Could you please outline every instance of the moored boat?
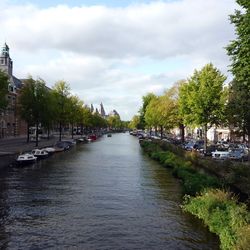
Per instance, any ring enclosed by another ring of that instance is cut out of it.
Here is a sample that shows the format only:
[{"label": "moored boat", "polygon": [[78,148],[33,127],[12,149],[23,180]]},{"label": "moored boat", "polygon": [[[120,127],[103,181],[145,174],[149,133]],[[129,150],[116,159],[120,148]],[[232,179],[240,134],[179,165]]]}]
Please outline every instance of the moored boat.
[{"label": "moored boat", "polygon": [[47,148],[43,148],[43,150],[47,151],[49,155],[53,155],[51,154],[55,153],[56,149],[53,147],[45,147]]},{"label": "moored boat", "polygon": [[35,149],[31,151],[32,154],[36,157],[38,158],[36,159],[44,159],[48,157],[49,155],[49,153],[44,149]]},{"label": "moored boat", "polygon": [[88,142],[88,138],[85,136],[83,136],[79,138],[78,137],[77,142],[83,143],[86,142]]},{"label": "moored boat", "polygon": [[34,154],[27,153],[23,153],[25,154],[21,154],[17,157],[16,162],[19,166],[24,166],[30,164],[35,163],[37,159],[38,158],[33,155]]},{"label": "moored boat", "polygon": [[55,143],[54,147],[56,152],[60,152],[63,151],[68,150],[73,146],[72,142],[66,141],[59,141]]}]

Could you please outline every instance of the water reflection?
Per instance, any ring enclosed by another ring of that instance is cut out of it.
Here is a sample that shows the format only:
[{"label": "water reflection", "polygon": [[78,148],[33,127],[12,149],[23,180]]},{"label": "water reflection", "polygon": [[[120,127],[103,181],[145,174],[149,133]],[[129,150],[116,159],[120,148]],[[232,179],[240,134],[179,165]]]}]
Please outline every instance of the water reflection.
[{"label": "water reflection", "polygon": [[2,174],[2,183],[6,183],[1,190],[1,207],[5,213],[0,225],[1,234],[0,243],[4,248],[14,249],[53,248],[110,249],[218,249],[218,241],[216,237],[208,232],[199,222],[192,217],[182,212],[179,206],[181,201],[181,192],[180,185],[165,169],[149,159],[143,154],[135,138],[126,134],[118,134],[108,138],[104,138],[95,143],[79,145],[71,151],[55,155],[45,161],[39,162],[36,166],[19,169],[11,169]]}]

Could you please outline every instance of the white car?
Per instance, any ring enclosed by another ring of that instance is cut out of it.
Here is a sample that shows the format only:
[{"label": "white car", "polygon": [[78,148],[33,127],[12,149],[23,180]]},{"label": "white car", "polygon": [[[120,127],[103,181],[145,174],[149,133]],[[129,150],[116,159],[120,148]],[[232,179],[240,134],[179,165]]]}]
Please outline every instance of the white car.
[{"label": "white car", "polygon": [[229,152],[227,151],[216,151],[212,152],[212,158],[215,159],[222,160],[229,159]]}]

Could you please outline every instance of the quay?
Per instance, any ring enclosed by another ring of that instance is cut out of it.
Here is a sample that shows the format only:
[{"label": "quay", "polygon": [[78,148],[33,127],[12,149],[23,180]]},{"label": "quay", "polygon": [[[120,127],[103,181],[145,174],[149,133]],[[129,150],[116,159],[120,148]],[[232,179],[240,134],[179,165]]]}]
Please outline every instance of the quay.
[{"label": "quay", "polygon": [[[16,137],[8,137],[0,139],[0,169],[6,168],[12,164],[20,153],[27,152],[32,150],[36,148],[48,147],[52,146],[59,140],[58,136],[54,136],[48,139],[42,139],[38,142],[38,146],[36,147],[36,143],[32,141],[33,142],[27,142],[27,137],[25,136],[20,136]],[[67,139],[72,137],[71,136],[64,136],[63,139]]]}]

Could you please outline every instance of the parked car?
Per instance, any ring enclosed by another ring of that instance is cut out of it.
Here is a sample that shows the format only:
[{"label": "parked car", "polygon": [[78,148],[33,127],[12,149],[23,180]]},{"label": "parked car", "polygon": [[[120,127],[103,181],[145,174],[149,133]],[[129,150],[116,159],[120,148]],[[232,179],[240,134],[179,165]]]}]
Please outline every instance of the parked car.
[{"label": "parked car", "polygon": [[219,141],[218,140],[217,145],[220,145],[226,148],[229,148],[230,145],[229,142],[222,140],[223,141]]},{"label": "parked car", "polygon": [[248,160],[248,156],[244,150],[245,149],[239,148],[233,148],[235,149],[231,149],[229,153],[229,158],[232,160],[243,161],[241,162]]},{"label": "parked car", "polygon": [[218,145],[208,145],[206,150],[205,151],[203,146],[201,149],[199,149],[200,154],[204,156],[212,156],[212,152],[216,152],[215,151],[220,149]]},{"label": "parked car", "polygon": [[216,151],[212,152],[212,158],[215,159],[220,160],[224,160],[229,159],[229,151],[226,151],[222,150],[224,151]]},{"label": "parked car", "polygon": [[197,150],[201,149],[204,145],[204,141],[202,140],[199,140],[195,141],[191,141],[184,145],[184,149],[188,151]]}]

